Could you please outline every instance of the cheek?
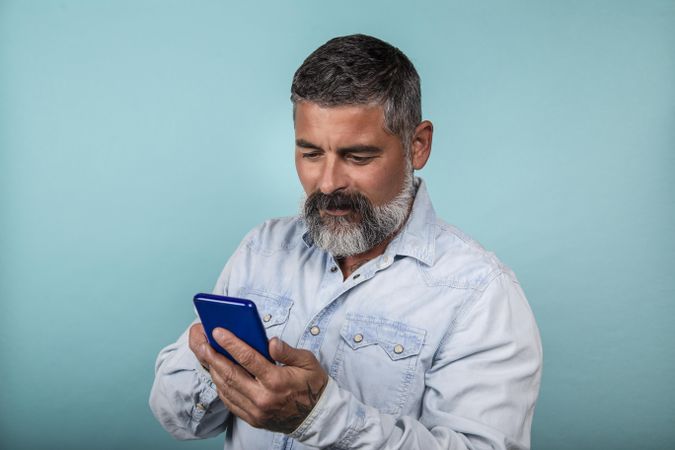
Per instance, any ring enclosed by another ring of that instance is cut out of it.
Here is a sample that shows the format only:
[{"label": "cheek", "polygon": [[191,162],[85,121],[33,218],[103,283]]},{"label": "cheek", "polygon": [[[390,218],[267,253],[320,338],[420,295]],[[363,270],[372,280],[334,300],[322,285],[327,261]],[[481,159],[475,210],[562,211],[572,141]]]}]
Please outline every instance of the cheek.
[{"label": "cheek", "polygon": [[296,162],[295,164],[296,168],[296,172],[299,180],[306,194],[310,194],[313,190],[312,183],[312,172],[310,168],[305,164],[304,165],[301,157],[300,159],[296,158]]},{"label": "cheek", "polygon": [[372,173],[367,182],[370,190],[379,201],[378,203],[382,203],[392,199],[399,193],[402,186],[403,178],[403,171],[396,168],[385,168],[383,167]]}]

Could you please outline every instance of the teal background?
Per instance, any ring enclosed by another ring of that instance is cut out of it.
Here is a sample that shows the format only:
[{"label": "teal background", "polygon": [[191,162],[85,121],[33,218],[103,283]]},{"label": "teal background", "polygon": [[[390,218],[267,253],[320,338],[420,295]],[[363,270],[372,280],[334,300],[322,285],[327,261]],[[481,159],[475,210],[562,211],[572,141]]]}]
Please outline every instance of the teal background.
[{"label": "teal background", "polygon": [[675,449],[674,329],[675,296],[675,1],[358,2],[92,1],[1,1],[0,9],[0,447],[10,449],[222,448],[222,437],[201,442],[176,443],[153,419],[147,404],[156,352],[177,337],[192,318],[191,294],[211,289],[222,267],[246,231],[268,217],[296,213],[301,195],[292,160],[293,136],[289,90],[292,74],[306,55],[331,37],[363,31],[395,44],[411,57],[422,77],[424,116],[434,122],[436,131],[430,164],[422,171],[439,214],[475,237],[517,272],[538,320],[545,351],[543,383],[533,425],[533,449]]}]

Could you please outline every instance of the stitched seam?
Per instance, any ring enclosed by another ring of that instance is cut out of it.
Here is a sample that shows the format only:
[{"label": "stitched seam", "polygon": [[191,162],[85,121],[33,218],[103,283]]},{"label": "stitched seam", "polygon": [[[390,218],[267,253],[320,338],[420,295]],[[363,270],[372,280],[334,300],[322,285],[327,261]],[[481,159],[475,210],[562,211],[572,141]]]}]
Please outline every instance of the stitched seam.
[{"label": "stitched seam", "polygon": [[417,362],[417,358],[414,358],[409,362],[407,371],[404,373],[403,380],[399,386],[399,400],[396,408],[391,414],[398,414],[402,409],[409,396],[410,386],[415,377],[415,367]]},{"label": "stitched seam", "polygon": [[334,360],[332,364],[329,372],[330,376],[334,378],[337,383],[337,373],[340,366],[341,368],[345,353],[344,348],[345,344],[342,340],[338,345],[338,349],[336,350],[336,354]]},{"label": "stitched seam", "polygon": [[335,448],[340,449],[344,449],[346,450],[351,448],[353,442],[357,435],[357,430],[363,427],[363,423],[365,422],[365,411],[363,415],[357,414],[357,420],[350,425],[347,429],[343,438],[335,444]]},{"label": "stitched seam", "polygon": [[[295,222],[299,220],[298,216],[289,216],[285,217],[282,217],[265,221],[254,229],[255,233],[246,244],[246,247],[253,252],[266,256],[270,256],[281,251],[288,251],[293,249],[298,246],[300,242],[296,239],[285,241],[280,243],[274,248],[268,249],[261,246],[259,237],[261,233],[261,229],[266,227],[274,221],[282,221],[290,219],[295,219]],[[291,220],[286,226],[296,227],[298,223],[294,223]],[[301,234],[299,241],[303,241]],[[298,237],[295,234],[293,238]]]},{"label": "stitched seam", "polygon": [[464,301],[455,317],[451,322],[445,332],[432,358],[432,367],[433,365],[433,361],[437,361],[437,355],[441,348],[445,346],[447,342],[450,338],[458,322],[464,319],[464,317],[468,312],[469,307],[477,302],[477,299],[480,299],[490,284],[503,272],[495,270],[491,273],[494,274],[483,290],[478,290],[474,289],[472,294]]},{"label": "stitched seam", "polygon": [[347,321],[356,322],[362,322],[370,324],[383,325],[389,325],[397,331],[401,331],[415,335],[425,335],[426,331],[420,328],[410,326],[402,322],[391,320],[383,319],[376,316],[364,315],[352,313],[347,313]]},{"label": "stitched seam", "polygon": [[[419,355],[424,347],[426,339],[426,330],[416,328],[409,326],[402,322],[391,321],[371,316],[363,316],[351,313],[347,313],[347,322],[340,331],[341,340],[340,346],[346,341],[347,345],[354,351],[377,344],[389,357],[392,361],[396,361]],[[351,335],[351,329],[347,325],[350,323],[364,323],[368,325],[385,325],[390,327],[393,335],[397,338],[401,338],[406,344],[406,349],[413,348],[401,355],[392,355],[388,347],[392,344],[399,343],[399,339],[390,339],[382,338],[375,341],[354,346],[349,338]]]}]

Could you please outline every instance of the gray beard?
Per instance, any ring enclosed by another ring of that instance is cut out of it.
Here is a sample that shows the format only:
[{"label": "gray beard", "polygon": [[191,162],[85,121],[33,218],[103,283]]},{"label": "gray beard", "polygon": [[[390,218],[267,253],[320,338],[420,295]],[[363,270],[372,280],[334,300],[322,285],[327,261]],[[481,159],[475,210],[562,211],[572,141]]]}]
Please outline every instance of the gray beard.
[{"label": "gray beard", "polygon": [[401,192],[389,202],[379,206],[373,206],[364,196],[360,201],[357,211],[362,217],[361,222],[352,222],[345,217],[320,216],[318,207],[312,204],[312,195],[304,200],[302,214],[310,235],[316,246],[330,253],[337,258],[361,254],[371,249],[389,237],[401,227],[407,218],[416,191],[412,170],[407,172]]}]

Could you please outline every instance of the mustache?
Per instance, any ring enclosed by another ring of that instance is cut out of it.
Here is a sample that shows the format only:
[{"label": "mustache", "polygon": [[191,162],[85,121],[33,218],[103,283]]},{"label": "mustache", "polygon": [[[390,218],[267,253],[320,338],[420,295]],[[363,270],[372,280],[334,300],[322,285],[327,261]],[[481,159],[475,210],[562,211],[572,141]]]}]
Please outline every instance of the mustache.
[{"label": "mustache", "polygon": [[370,212],[372,209],[372,205],[368,198],[363,194],[356,192],[351,193],[339,192],[327,194],[318,191],[311,194],[306,200],[304,209],[306,217],[319,212],[319,211],[329,209],[340,209],[345,210],[350,209],[359,213]]}]

